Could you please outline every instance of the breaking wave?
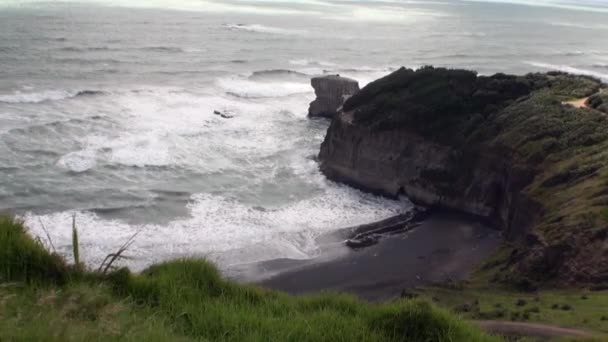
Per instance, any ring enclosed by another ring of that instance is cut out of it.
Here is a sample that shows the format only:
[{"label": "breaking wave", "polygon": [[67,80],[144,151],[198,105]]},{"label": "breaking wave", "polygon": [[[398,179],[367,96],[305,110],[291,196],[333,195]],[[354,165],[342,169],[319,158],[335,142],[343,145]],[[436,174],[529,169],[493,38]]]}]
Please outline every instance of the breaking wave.
[{"label": "breaking wave", "polygon": [[312,89],[308,83],[288,81],[284,82],[266,82],[235,78],[225,78],[217,81],[218,85],[225,90],[226,94],[241,98],[255,99],[256,98],[264,98],[281,97],[312,92]]},{"label": "breaking wave", "polygon": [[13,104],[22,103],[39,103],[47,101],[55,101],[73,98],[83,96],[93,96],[106,94],[104,91],[94,90],[66,91],[68,90],[44,90],[46,91],[25,93],[20,91],[17,91],[9,95],[0,95],[0,102]]},{"label": "breaking wave", "polygon": [[290,64],[298,66],[308,66],[323,67],[327,67],[336,66],[336,64],[331,62],[323,61],[318,61],[303,59],[300,59],[296,60],[290,60],[289,63]]},{"label": "breaking wave", "polygon": [[308,80],[311,76],[302,72],[284,69],[274,69],[271,70],[254,71],[249,78],[251,80],[268,80],[285,79]]},{"label": "breaking wave", "polygon": [[532,66],[550,70],[554,70],[561,71],[574,74],[578,74],[595,77],[600,79],[605,82],[608,81],[608,74],[598,72],[594,71],[571,66],[567,65],[557,65],[548,63],[532,61],[526,61],[524,63]]},{"label": "breaking wave", "polygon": [[242,24],[223,24],[224,27],[230,30],[239,31],[243,31],[255,33],[277,34],[286,35],[301,35],[306,33],[306,31],[302,30],[288,29],[276,27],[257,24]]}]

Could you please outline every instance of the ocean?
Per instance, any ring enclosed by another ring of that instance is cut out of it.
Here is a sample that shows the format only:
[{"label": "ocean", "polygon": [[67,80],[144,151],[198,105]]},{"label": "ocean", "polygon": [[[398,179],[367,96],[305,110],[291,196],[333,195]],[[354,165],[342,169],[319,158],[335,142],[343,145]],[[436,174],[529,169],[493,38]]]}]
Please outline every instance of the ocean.
[{"label": "ocean", "polygon": [[[441,66],[473,69],[482,74],[559,70],[590,75],[608,81],[608,3],[601,1],[290,1],[104,0],[48,2],[0,0],[0,210],[21,216],[32,232],[47,244],[46,229],[57,251],[70,258],[73,215],[80,234],[82,258],[92,267],[138,232],[125,264],[138,271],[152,263],[187,256],[208,257],[226,271],[243,264],[280,258],[311,259],[319,254],[318,237],[344,227],[371,222],[408,210],[412,205],[405,199],[395,201],[370,195],[327,180],[318,170],[316,155],[330,121],[307,118],[308,103],[314,99],[309,77],[322,74],[339,74],[357,79],[362,86],[400,67]],[[227,114],[227,118],[215,114],[215,110]]]}]

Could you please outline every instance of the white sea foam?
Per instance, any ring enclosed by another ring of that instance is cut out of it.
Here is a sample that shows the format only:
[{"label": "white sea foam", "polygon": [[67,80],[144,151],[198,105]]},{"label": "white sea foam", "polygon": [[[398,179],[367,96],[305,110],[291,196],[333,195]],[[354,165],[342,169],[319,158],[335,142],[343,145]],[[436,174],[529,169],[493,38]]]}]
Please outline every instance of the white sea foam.
[{"label": "white sea foam", "polygon": [[276,34],[283,35],[302,35],[307,33],[307,31],[269,26],[258,24],[226,24],[225,27],[231,30],[258,33]]},{"label": "white sea foam", "polygon": [[293,65],[300,66],[312,66],[331,67],[336,66],[336,64],[331,62],[325,61],[319,61],[304,59],[297,59],[295,60],[290,60],[289,63]]},{"label": "white sea foam", "polygon": [[447,14],[437,11],[426,10],[418,8],[391,6],[381,6],[377,7],[356,5],[344,9],[343,11],[326,14],[323,18],[332,20],[345,21],[368,22],[386,22],[404,24],[409,24],[421,21],[431,20],[446,17]]},{"label": "white sea foam", "polygon": [[[184,167],[205,175],[227,173],[249,178],[227,192],[199,193],[192,196],[187,207],[188,217],[160,224],[151,223],[140,226],[90,212],[77,212],[83,259],[92,266],[98,265],[106,254],[113,251],[138,229],[143,229],[129,255],[136,258],[127,264],[137,270],[155,262],[185,256],[208,256],[223,266],[284,257],[302,259],[314,257],[318,252],[315,237],[340,227],[353,225],[386,217],[403,210],[405,204],[371,196],[328,181],[319,173],[317,163],[308,157],[316,152],[323,135],[323,129],[311,129],[307,126],[314,123],[306,120],[306,109],[314,94],[307,83],[255,82],[237,76],[217,81],[222,87],[195,91],[172,87],[150,87],[133,90],[115,90],[96,110],[107,111],[112,121],[107,130],[96,122],[96,131],[67,137],[77,140],[76,146],[85,146],[62,156],[57,165],[73,172],[82,172],[106,165]],[[25,219],[33,234],[42,234],[39,218],[50,231],[55,245],[63,255],[70,256],[72,210],[39,216],[26,213]],[[278,200],[251,200],[261,193],[279,196]],[[228,111],[235,117],[226,119],[213,114],[214,110]],[[225,91],[234,91],[247,96],[259,96],[253,99],[224,95]],[[113,170],[112,177],[130,177]],[[285,191],[294,191],[294,195],[283,195]],[[224,180],[209,178],[211,182]],[[246,194],[237,196],[235,191]],[[78,106],[89,105],[85,101]]]},{"label": "white sea foam", "polygon": [[58,165],[71,171],[78,173],[86,171],[92,168],[96,165],[96,158],[95,151],[91,150],[81,150],[83,151],[72,152],[65,155],[58,160],[57,165]]},{"label": "white sea foam", "polygon": [[[291,147],[295,139],[286,139],[277,125],[306,117],[306,107],[314,96],[309,85],[296,83],[268,82],[255,82],[236,78],[232,82],[228,81],[225,88],[219,88],[223,92],[232,92],[243,99],[228,95],[196,94],[183,89],[168,87],[147,88],[136,91],[115,91],[110,101],[113,125],[106,131],[99,124],[95,133],[71,136],[83,149],[67,153],[57,161],[58,166],[74,172],[83,172],[103,164],[143,167],[150,166],[179,166],[193,168],[207,173],[238,169],[243,166],[235,165],[234,158],[242,158],[271,156],[279,151]],[[215,111],[227,112],[234,117],[226,119],[214,114]]]},{"label": "white sea foam", "polygon": [[576,74],[591,76],[598,78],[604,81],[608,81],[608,74],[581,68],[569,66],[570,65],[559,65],[541,62],[531,61],[524,62],[529,65],[545,69],[552,70],[561,71]]},{"label": "white sea foam", "polygon": [[593,24],[587,23],[573,22],[556,21],[552,22],[548,22],[549,25],[555,26],[559,26],[571,28],[578,28],[586,30],[608,30],[608,25],[604,24]]},{"label": "white sea foam", "polygon": [[[68,99],[80,96],[87,96],[104,94],[104,92],[99,90],[46,90],[35,92],[33,91],[23,92],[19,90],[14,92],[11,94],[0,95],[0,102],[16,104],[19,103],[39,103],[47,101],[55,101]],[[33,87],[21,87],[25,90],[33,90]]]},{"label": "white sea foam", "polygon": [[218,80],[217,84],[228,93],[243,98],[265,98],[287,96],[296,94],[300,94],[312,92],[312,89],[309,84],[302,82],[258,82],[234,77],[230,78],[223,78]]},{"label": "white sea foam", "polygon": [[[166,226],[152,225],[137,226],[114,220],[107,220],[91,213],[77,213],[77,223],[83,258],[90,266],[98,265],[105,255],[115,250],[135,232],[142,230],[128,254],[135,259],[128,264],[136,270],[158,261],[187,256],[206,256],[225,264],[261,261],[281,257],[304,259],[314,257],[318,252],[315,238],[334,229],[380,219],[403,211],[405,206],[402,202],[392,201],[368,195],[346,187],[330,184],[324,195],[272,208],[258,208],[219,196],[204,194],[194,195],[189,206],[192,218],[173,221]],[[40,216],[29,214],[24,216],[31,233],[45,239],[40,222],[50,231],[51,238],[61,254],[71,258],[71,221],[73,212],[61,212]],[[254,252],[248,255],[247,246],[265,245],[264,253]],[[238,257],[233,255],[238,250]]]},{"label": "white sea foam", "polygon": [[57,90],[47,90],[39,92],[25,92],[17,91],[12,94],[8,94],[0,95],[0,102],[9,103],[39,103],[45,101],[49,101],[66,99],[74,96],[78,93],[73,91]]}]

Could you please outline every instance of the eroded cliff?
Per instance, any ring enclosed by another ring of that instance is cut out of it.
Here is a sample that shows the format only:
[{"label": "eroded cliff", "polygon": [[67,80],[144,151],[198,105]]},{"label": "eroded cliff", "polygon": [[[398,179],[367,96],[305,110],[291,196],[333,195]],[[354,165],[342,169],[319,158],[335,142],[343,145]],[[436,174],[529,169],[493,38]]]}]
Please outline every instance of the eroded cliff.
[{"label": "eroded cliff", "polygon": [[361,188],[391,196],[402,194],[419,203],[464,211],[490,220],[503,229],[507,238],[515,243],[512,253],[496,264],[504,270],[514,270],[519,272],[498,272],[505,277],[518,273],[534,279],[557,279],[565,282],[578,281],[599,282],[608,281],[608,122],[604,113],[590,108],[577,108],[562,104],[567,100],[586,97],[598,92],[603,86],[600,81],[587,77],[555,73],[520,76],[498,75],[482,77],[471,71],[428,68],[418,70],[402,69],[369,85],[348,100],[330,126],[319,155],[321,169],[329,178]]}]

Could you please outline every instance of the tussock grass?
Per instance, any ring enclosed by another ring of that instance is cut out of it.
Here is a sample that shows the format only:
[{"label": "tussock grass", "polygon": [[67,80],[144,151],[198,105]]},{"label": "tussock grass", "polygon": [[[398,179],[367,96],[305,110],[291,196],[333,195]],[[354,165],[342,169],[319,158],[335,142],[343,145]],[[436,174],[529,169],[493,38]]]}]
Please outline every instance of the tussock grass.
[{"label": "tussock grass", "polygon": [[308,297],[296,297],[251,286],[240,285],[223,279],[217,269],[206,260],[182,259],[153,266],[138,275],[124,268],[105,275],[101,272],[88,272],[78,267],[67,267],[60,257],[51,254],[26,234],[22,222],[9,218],[1,218],[0,223],[0,264],[2,268],[0,283],[0,340],[97,341],[117,340],[134,341],[394,341],[498,341],[499,339],[485,335],[450,313],[421,300],[405,300],[384,304],[363,303],[353,297],[339,294],[326,294]]},{"label": "tussock grass", "polygon": [[21,221],[8,217],[0,217],[0,282],[52,283],[63,283],[66,279],[68,267],[62,258],[55,254],[49,253],[39,241],[33,239],[26,234],[25,229]]}]

